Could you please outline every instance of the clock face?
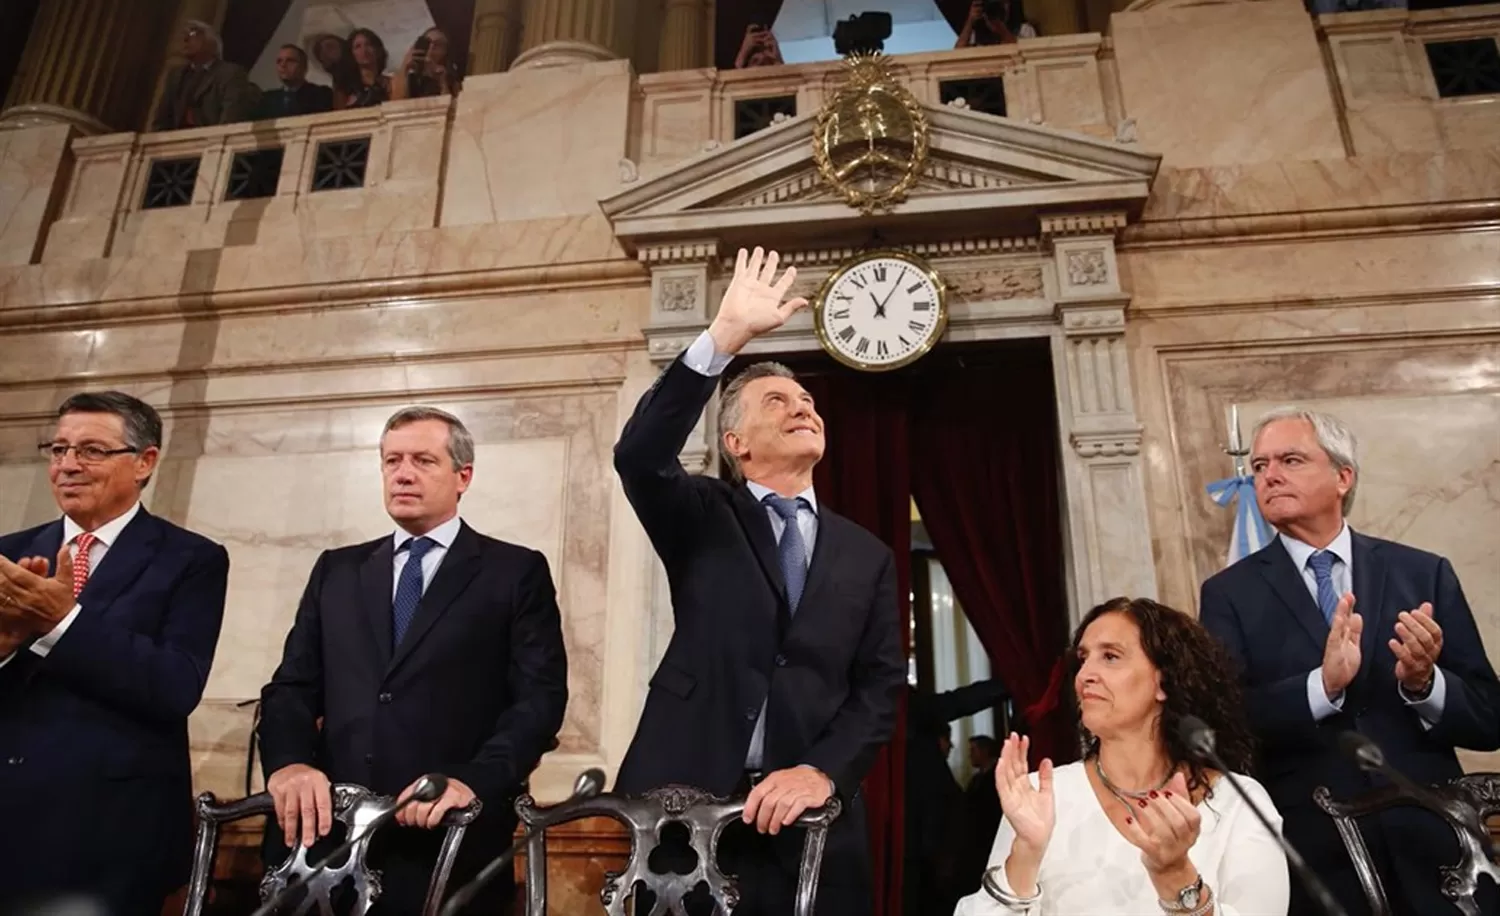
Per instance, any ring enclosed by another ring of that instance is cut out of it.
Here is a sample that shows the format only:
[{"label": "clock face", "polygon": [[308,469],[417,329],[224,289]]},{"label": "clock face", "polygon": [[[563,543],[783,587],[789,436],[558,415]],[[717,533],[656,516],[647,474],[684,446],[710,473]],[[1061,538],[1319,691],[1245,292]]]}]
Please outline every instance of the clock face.
[{"label": "clock face", "polygon": [[918,258],[898,252],[870,254],[836,271],[825,283],[815,308],[814,323],[825,350],[845,364],[867,371],[883,371],[906,365],[928,352],[942,335],[946,322],[944,289],[936,274]]}]

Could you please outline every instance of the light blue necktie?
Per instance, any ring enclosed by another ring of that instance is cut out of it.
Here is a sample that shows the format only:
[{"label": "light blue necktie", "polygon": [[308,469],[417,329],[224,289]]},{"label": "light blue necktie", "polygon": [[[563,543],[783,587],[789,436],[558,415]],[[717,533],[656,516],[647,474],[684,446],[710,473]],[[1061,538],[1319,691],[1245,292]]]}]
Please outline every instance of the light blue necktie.
[{"label": "light blue necktie", "polygon": [[786,584],[790,611],[795,614],[805,586],[807,571],[807,551],[798,523],[798,512],[800,507],[808,504],[801,497],[790,498],[768,493],[762,501],[774,510],[786,523],[778,544],[778,551],[781,569]]},{"label": "light blue necktie", "polygon": [[393,602],[393,649],[400,646],[402,640],[414,618],[422,595],[423,587],[422,560],[425,555],[437,543],[426,536],[406,541],[399,550],[409,550],[410,554],[400,573]]},{"label": "light blue necktie", "polygon": [[1331,571],[1334,563],[1338,558],[1329,551],[1316,551],[1307,559],[1307,565],[1314,573],[1317,591],[1317,600],[1326,622],[1331,623],[1339,601],[1339,597],[1332,582]]}]

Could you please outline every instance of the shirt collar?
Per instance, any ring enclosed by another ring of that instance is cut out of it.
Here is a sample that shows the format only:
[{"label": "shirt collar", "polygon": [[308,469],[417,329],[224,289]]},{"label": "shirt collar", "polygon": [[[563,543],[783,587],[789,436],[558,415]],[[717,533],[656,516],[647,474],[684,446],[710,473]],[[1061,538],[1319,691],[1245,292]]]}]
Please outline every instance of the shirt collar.
[{"label": "shirt collar", "polygon": [[[460,516],[455,516],[423,535],[445,550],[450,548],[462,525],[462,520]],[[394,548],[399,551],[409,540],[413,539],[413,535],[398,527],[394,534],[393,539]]]},{"label": "shirt collar", "polygon": [[[123,530],[134,518],[142,508],[139,499],[123,514],[95,529],[92,533],[97,543],[101,543],[107,548],[113,545]],[[72,519],[65,515],[63,520],[64,528],[64,543],[71,543],[85,530]]]},{"label": "shirt collar", "polygon": [[[747,481],[747,487],[757,502],[762,502],[767,495],[774,493],[770,488],[753,481]],[[814,488],[810,487],[798,494],[798,497],[806,501],[814,515],[818,514],[818,503],[814,492]]]},{"label": "shirt collar", "polygon": [[[1308,559],[1319,549],[1281,531],[1278,535],[1299,571],[1306,568]],[[1352,555],[1352,537],[1346,522],[1336,537],[1324,550],[1348,566]]]}]

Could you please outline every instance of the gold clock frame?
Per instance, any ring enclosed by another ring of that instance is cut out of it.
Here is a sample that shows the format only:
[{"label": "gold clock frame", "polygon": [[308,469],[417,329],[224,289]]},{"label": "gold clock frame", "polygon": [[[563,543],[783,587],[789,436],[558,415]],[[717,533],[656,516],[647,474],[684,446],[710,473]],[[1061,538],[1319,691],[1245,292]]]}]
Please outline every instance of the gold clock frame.
[{"label": "gold clock frame", "polygon": [[[912,364],[932,351],[945,335],[948,321],[947,287],[942,278],[928,262],[911,252],[898,249],[875,249],[866,251],[847,259],[832,270],[817,290],[813,311],[813,325],[820,344],[825,352],[844,365],[857,370],[871,373],[892,371]],[[878,259],[896,259],[904,262],[928,278],[936,290],[938,315],[933,332],[922,346],[898,360],[890,363],[874,363],[846,355],[832,344],[825,317],[827,296],[838,279],[863,263]]]}]

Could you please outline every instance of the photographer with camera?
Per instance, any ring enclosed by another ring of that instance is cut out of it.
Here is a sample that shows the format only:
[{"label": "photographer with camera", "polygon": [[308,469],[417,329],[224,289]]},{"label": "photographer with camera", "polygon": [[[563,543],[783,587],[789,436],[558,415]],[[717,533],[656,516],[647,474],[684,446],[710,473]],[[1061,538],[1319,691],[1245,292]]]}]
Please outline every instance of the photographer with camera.
[{"label": "photographer with camera", "polygon": [[780,65],[784,63],[776,38],[768,26],[753,23],[748,26],[735,62],[735,69]]},{"label": "photographer with camera", "polygon": [[[1009,24],[1011,17],[1011,0],[972,0],[968,16],[955,44],[955,49],[1017,42],[1017,34]],[[1024,23],[1016,31],[1029,32],[1025,37],[1034,37],[1036,31]]]},{"label": "photographer with camera", "polygon": [[461,77],[456,66],[448,57],[449,39],[441,29],[431,28],[418,38],[406,55],[399,70],[391,79],[391,96],[393,100],[452,94],[457,94],[461,84]]}]

